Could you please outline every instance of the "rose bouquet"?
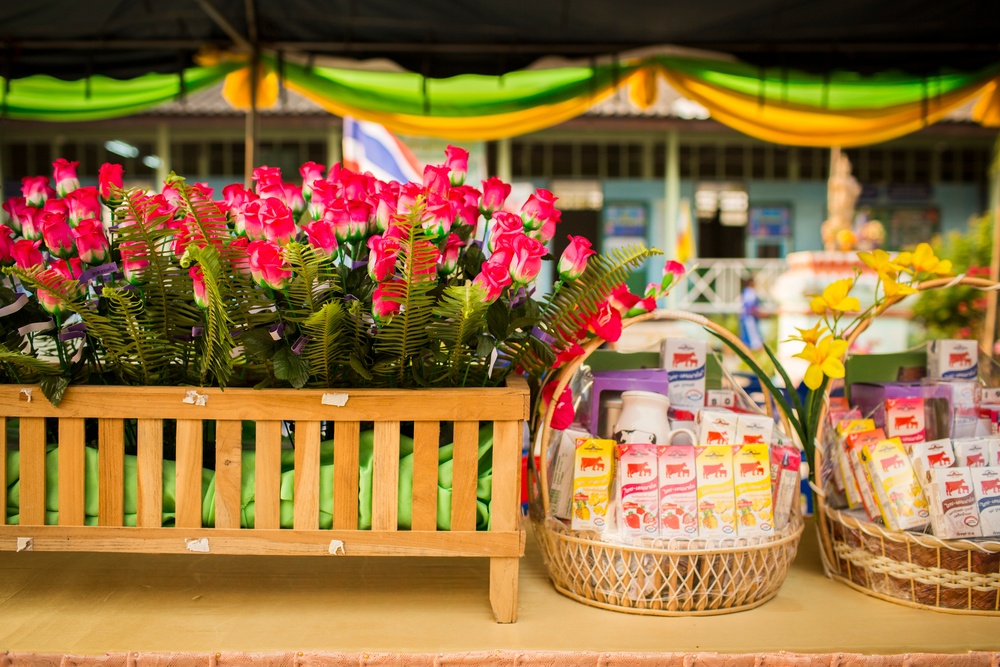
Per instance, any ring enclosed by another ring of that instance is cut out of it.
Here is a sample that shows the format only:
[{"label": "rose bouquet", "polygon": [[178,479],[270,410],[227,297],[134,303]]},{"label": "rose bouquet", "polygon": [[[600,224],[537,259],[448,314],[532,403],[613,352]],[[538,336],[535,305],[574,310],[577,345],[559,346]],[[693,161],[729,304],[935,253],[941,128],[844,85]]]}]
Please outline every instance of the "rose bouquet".
[{"label": "rose bouquet", "polygon": [[122,187],[122,166],[102,165],[98,187],[80,187],[73,162],[54,162],[54,190],[47,176],[24,178],[22,195],[2,204],[7,217],[0,229],[0,262],[6,275],[0,290],[0,382],[38,382],[55,404],[69,384],[176,385],[278,387],[404,387],[493,386],[515,370],[536,378],[602,327],[620,325],[623,308],[653,308],[664,286],[654,284],[645,296],[626,298],[625,278],[657,250],[634,245],[597,256],[586,239],[574,236],[558,261],[556,285],[542,297],[533,284],[540,271],[561,217],[551,193],[540,188],[515,212],[506,207],[511,187],[495,177],[483,182],[481,190],[464,183],[468,153],[449,146],[444,164],[425,167],[422,182],[387,182],[334,165],[302,164],[302,186],[287,183],[277,168],[256,168],[253,188],[229,184],[218,202],[209,187],[172,175],[158,194]]}]

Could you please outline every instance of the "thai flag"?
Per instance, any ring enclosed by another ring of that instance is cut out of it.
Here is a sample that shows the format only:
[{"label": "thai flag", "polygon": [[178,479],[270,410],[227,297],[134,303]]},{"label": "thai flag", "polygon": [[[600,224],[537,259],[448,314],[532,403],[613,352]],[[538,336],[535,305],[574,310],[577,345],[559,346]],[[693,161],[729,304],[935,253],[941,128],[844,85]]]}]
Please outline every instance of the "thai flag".
[{"label": "thai flag", "polygon": [[423,166],[408,147],[397,137],[382,125],[373,122],[361,121],[345,116],[343,120],[343,167],[359,173],[371,172],[376,178],[385,181],[394,180],[403,183],[411,181],[422,182]]}]

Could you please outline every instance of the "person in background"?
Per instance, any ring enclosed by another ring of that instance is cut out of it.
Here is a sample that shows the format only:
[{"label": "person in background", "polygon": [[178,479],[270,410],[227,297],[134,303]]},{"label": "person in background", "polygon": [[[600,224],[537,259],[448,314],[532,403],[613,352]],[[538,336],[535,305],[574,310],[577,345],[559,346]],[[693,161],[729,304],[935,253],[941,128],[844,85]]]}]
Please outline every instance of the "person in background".
[{"label": "person in background", "polygon": [[741,280],[742,289],[741,290],[739,320],[739,335],[742,342],[753,352],[764,348],[759,326],[759,318],[760,300],[754,287],[752,278],[746,277]]}]

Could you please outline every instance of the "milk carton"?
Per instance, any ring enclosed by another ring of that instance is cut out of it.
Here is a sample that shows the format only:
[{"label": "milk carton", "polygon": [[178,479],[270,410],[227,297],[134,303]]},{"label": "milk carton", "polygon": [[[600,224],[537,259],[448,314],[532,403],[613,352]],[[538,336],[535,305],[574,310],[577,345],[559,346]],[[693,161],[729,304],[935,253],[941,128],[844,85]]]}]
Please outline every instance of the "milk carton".
[{"label": "milk carton", "polygon": [[981,535],[979,516],[973,491],[973,482],[969,468],[935,468],[930,471],[930,481],[927,487],[931,512],[932,530],[936,536],[947,539],[976,537]]},{"label": "milk carton", "polygon": [[991,438],[962,438],[953,440],[953,444],[956,461],[955,465],[963,467],[977,467],[986,466],[989,459],[989,449]]},{"label": "milk carton", "polygon": [[574,462],[578,439],[586,439],[591,436],[586,431],[566,429],[559,434],[548,458],[547,474],[549,485],[549,501],[554,516],[561,519],[570,519],[571,515],[574,490]]},{"label": "milk carton", "polygon": [[799,468],[801,461],[801,453],[795,446],[780,445],[770,447],[772,495],[775,530],[780,531],[787,525],[793,505],[799,494],[800,482]]},{"label": "milk carton", "polygon": [[981,387],[977,381],[954,381],[935,383],[944,390],[950,402],[950,434],[952,438],[958,438],[971,437],[975,435],[980,412],[981,398]]},{"label": "milk carton", "polygon": [[736,432],[735,437],[734,444],[758,444],[771,442],[774,425],[774,420],[766,415],[746,414],[739,414],[737,418]]},{"label": "milk carton", "polygon": [[613,470],[615,441],[607,439],[582,439],[577,441],[574,464],[574,489],[571,527],[575,530],[601,531],[605,527]]},{"label": "milk carton", "polygon": [[703,407],[705,403],[705,391],[707,344],[702,340],[669,338],[664,341],[662,348],[661,361],[663,368],[667,370],[668,382],[668,395],[671,405],[690,407]]},{"label": "milk carton", "polygon": [[927,501],[899,438],[891,438],[872,445],[866,445],[862,451],[862,457],[878,503],[883,521],[887,527],[893,530],[921,530],[929,524],[929,512],[927,508]]},{"label": "milk carton", "polygon": [[924,441],[926,437],[926,427],[924,407],[924,399],[916,397],[886,399],[885,403],[886,407],[885,428],[886,435],[890,438],[898,436],[904,444]]},{"label": "milk carton", "polygon": [[734,538],[736,533],[734,506],[735,502],[734,492],[732,447],[728,445],[722,446],[708,446],[696,448],[696,470],[699,524],[698,522],[699,538]]},{"label": "milk carton", "polygon": [[626,444],[617,446],[618,460],[618,468],[619,509],[621,520],[621,537],[628,542],[640,537],[657,537],[659,530],[658,512],[659,490],[657,479],[657,446],[652,444]]},{"label": "milk carton", "polygon": [[847,435],[844,441],[844,457],[848,464],[855,487],[861,499],[861,503],[869,520],[874,520],[879,516],[880,512],[869,478],[865,471],[865,465],[860,454],[866,445],[873,446],[886,438],[882,428],[867,431],[853,432]]},{"label": "milk carton", "polygon": [[941,439],[925,442],[915,443],[907,447],[911,462],[922,485],[931,479],[929,474],[932,469],[951,467],[955,465],[955,457],[951,439]]},{"label": "milk carton", "polygon": [[985,537],[995,537],[1000,536],[1000,468],[983,468],[971,468],[972,485],[980,520],[981,534]]},{"label": "milk carton", "polygon": [[698,413],[697,422],[698,428],[697,432],[698,440],[697,444],[701,446],[713,446],[735,444],[738,414],[731,412],[712,410],[703,410]]},{"label": "milk carton", "polygon": [[988,465],[994,467],[1000,468],[1000,438],[989,438],[988,451]]},{"label": "milk carton", "polygon": [[847,454],[847,438],[856,433],[871,433],[875,428],[873,419],[852,419],[838,421],[837,430],[841,438],[840,444],[832,450],[835,463],[834,470],[840,477],[840,486],[844,492],[848,507],[855,509],[864,505],[864,500],[861,494],[860,484],[855,480],[855,475],[850,458]]},{"label": "milk carton", "polygon": [[658,456],[658,465],[660,536],[665,538],[680,537],[698,537],[697,492],[696,480],[695,447],[687,445],[657,446]]},{"label": "milk carton", "polygon": [[736,395],[735,391],[728,389],[711,389],[706,391],[706,398],[705,405],[709,407],[713,407],[732,408],[736,406]]},{"label": "milk carton", "polygon": [[927,358],[929,379],[950,381],[959,380],[976,380],[978,376],[978,342],[973,340],[933,340],[928,345]]},{"label": "milk carton", "polygon": [[750,537],[771,535],[774,531],[773,502],[771,493],[769,448],[767,444],[744,444],[733,454],[733,464],[736,502],[737,534],[741,537]]}]

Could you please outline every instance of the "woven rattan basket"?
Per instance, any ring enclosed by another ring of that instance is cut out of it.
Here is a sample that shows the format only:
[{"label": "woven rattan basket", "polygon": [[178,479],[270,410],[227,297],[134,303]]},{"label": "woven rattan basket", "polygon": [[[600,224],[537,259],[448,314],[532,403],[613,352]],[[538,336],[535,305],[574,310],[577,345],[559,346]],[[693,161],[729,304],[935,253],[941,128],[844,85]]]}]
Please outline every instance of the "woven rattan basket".
[{"label": "woven rattan basket", "polygon": [[[823,564],[828,576],[874,597],[909,606],[949,612],[984,615],[1000,615],[1000,541],[944,540],[928,534],[888,530],[883,526],[827,506],[820,482],[813,485]],[[1000,284],[985,279],[961,276],[924,282],[917,289],[945,289],[961,284],[987,291],[1000,290]],[[852,344],[870,323],[869,319],[861,321],[846,337]],[[814,471],[823,471],[822,448],[817,442]]]},{"label": "woven rattan basket", "polygon": [[[711,615],[734,612],[759,606],[776,595],[796,554],[803,527],[802,519],[796,508],[788,525],[774,536],[758,540],[734,539],[717,541],[677,538],[669,540],[649,540],[643,544],[627,545],[603,540],[599,534],[573,531],[551,515],[545,475],[552,410],[551,406],[540,426],[542,447],[539,470],[535,471],[537,484],[529,485],[532,491],[530,515],[535,535],[551,580],[559,592],[584,604],[629,613],[669,616]],[[727,330],[698,315],[681,311],[659,311],[659,318],[686,320],[709,328],[739,345],[740,341]],[[589,343],[584,354],[559,371],[554,395],[558,396],[582,362],[604,342],[598,339]],[[626,321],[626,325],[653,318],[648,314]]]}]

